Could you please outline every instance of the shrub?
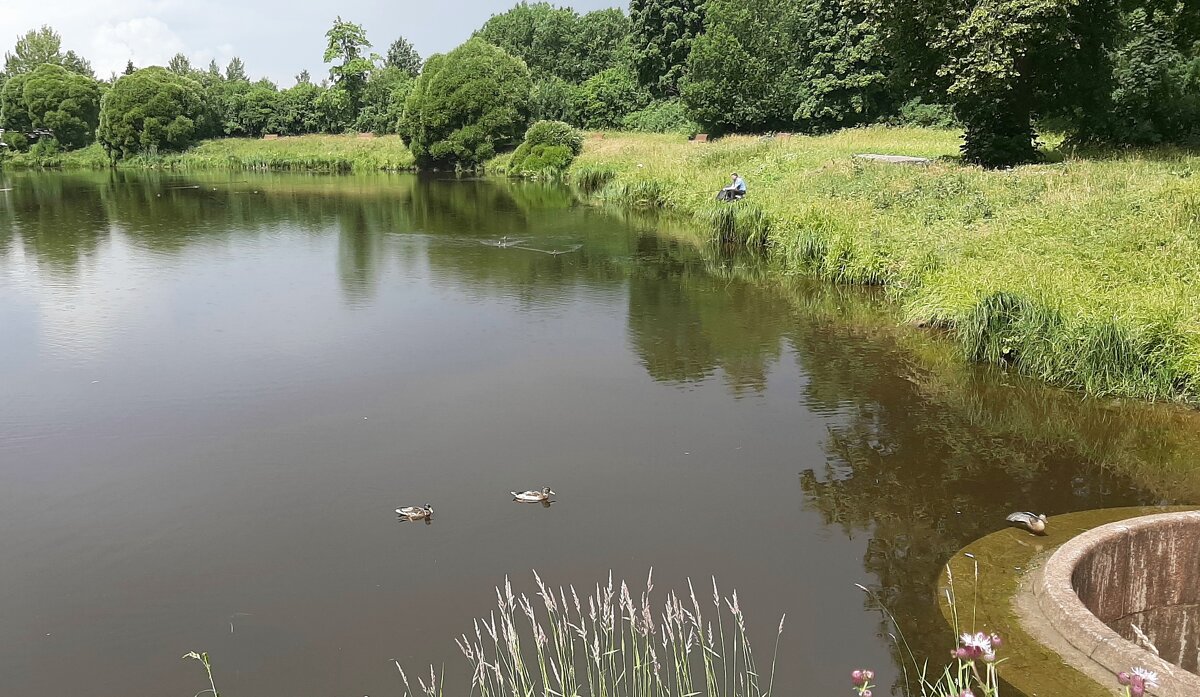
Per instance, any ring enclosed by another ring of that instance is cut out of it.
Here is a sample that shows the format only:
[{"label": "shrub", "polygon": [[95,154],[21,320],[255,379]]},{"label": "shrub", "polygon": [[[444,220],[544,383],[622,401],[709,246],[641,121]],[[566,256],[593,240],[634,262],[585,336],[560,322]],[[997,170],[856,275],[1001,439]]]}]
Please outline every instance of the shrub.
[{"label": "shrub", "polygon": [[43,64],[27,77],[23,91],[24,100],[33,129],[48,129],[53,133],[54,147],[71,150],[86,146],[92,141],[98,124],[101,95],[98,83],[93,79],[57,65]]},{"label": "shrub", "polygon": [[179,76],[159,67],[141,69],[119,79],[104,97],[101,106],[98,139],[112,159],[123,158],[140,153],[156,154],[159,150],[181,150],[190,145],[207,126],[203,99],[200,85],[191,79]]},{"label": "shrub", "polygon": [[690,136],[694,135],[700,131],[700,126],[689,117],[685,107],[681,101],[677,99],[655,101],[642,110],[628,114],[622,121],[623,130],[658,133],[680,133]]},{"label": "shrub", "polygon": [[960,125],[954,114],[953,107],[947,104],[925,103],[919,98],[915,98],[901,105],[897,116],[891,120],[896,125],[919,127],[944,128],[952,128]]},{"label": "shrub", "polygon": [[513,154],[507,168],[510,173],[536,173],[551,169],[560,171],[568,167],[575,157],[582,152],[583,140],[582,134],[578,130],[566,123],[559,121],[540,121],[529,127],[524,141]]},{"label": "shrub", "polygon": [[431,57],[405,103],[402,135],[406,136],[418,164],[456,164],[474,166],[494,156],[497,149],[515,143],[526,123],[532,83],[528,69],[523,62],[479,38],[473,38],[444,56]]}]

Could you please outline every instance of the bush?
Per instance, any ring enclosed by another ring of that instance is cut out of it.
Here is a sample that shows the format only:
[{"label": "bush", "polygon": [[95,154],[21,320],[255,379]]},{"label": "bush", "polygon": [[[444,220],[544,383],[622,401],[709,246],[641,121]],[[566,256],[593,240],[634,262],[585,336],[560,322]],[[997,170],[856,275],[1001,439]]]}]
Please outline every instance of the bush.
[{"label": "bush", "polygon": [[925,103],[919,98],[914,98],[901,106],[897,116],[891,120],[894,125],[937,128],[953,128],[961,125],[954,114],[953,107],[947,104]]},{"label": "bush", "polygon": [[123,158],[142,153],[155,154],[161,150],[182,150],[192,144],[198,135],[206,130],[206,113],[200,85],[191,79],[179,76],[159,67],[150,67],[120,78],[103,98],[101,106],[98,139],[112,159]]},{"label": "bush", "polygon": [[583,149],[583,136],[578,130],[566,123],[559,121],[540,121],[529,127],[524,141],[513,154],[506,169],[511,173],[517,174],[541,172],[548,169],[564,170]]},{"label": "bush", "polygon": [[622,122],[623,130],[658,133],[680,133],[690,136],[694,135],[700,131],[699,125],[689,118],[685,107],[679,99],[673,99],[653,102],[644,109],[625,116]]},{"label": "bush", "polygon": [[10,77],[0,91],[0,128],[5,130],[3,142],[13,149],[20,151],[26,150],[29,145],[27,134],[33,131],[33,127],[24,96],[24,86],[30,75],[22,74]]},{"label": "bush", "polygon": [[440,164],[477,165],[494,156],[497,149],[515,143],[526,125],[532,81],[526,64],[501,49],[475,37],[444,56],[431,56],[405,103],[402,135],[406,136],[417,162],[422,165]]}]

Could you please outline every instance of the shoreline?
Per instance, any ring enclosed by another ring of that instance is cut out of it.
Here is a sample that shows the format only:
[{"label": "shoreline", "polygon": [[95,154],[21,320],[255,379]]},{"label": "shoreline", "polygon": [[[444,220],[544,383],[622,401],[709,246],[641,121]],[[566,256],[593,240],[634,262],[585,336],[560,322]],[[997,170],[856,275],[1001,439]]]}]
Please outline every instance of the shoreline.
[{"label": "shoreline", "polygon": [[[1062,161],[991,172],[957,163],[958,132],[871,126],[823,136],[733,136],[706,143],[690,142],[680,136],[618,133],[592,134],[567,176],[591,200],[676,212],[696,224],[701,243],[763,248],[776,274],[803,275],[842,284],[882,286],[909,324],[948,331],[964,360],[999,365],[1087,395],[1200,405],[1200,301],[1192,290],[1199,282],[1200,234],[1200,183],[1186,176],[1200,167],[1200,155],[1171,149],[1099,154],[1092,158],[1064,155]],[[736,170],[749,182],[750,196],[735,204],[717,203],[712,196]],[[912,165],[862,161],[853,155],[879,152],[931,159],[928,164]]]},{"label": "shoreline", "polygon": [[[959,136],[951,130],[869,127],[820,136],[732,136],[701,144],[677,134],[592,133],[564,177],[587,199],[628,207],[669,211],[690,224],[699,243],[763,249],[773,276],[803,275],[839,284],[882,286],[905,323],[946,331],[964,361],[998,365],[1089,396],[1118,397],[1200,405],[1200,298],[1192,291],[1200,282],[1200,218],[1200,181],[1188,176],[1200,168],[1200,154],[1171,149],[1112,152],[1089,157],[1051,153],[1062,161],[993,172],[956,162]],[[135,158],[115,166],[127,170],[351,173],[416,171],[412,155],[398,136],[315,135],[268,139],[205,140],[186,152]],[[0,166],[12,169],[112,169],[102,150],[96,145],[33,165],[10,158]],[[712,196],[735,169],[749,182],[749,197],[734,204],[717,203]],[[927,158],[928,164],[896,164],[855,159],[856,154],[877,152]]]}]

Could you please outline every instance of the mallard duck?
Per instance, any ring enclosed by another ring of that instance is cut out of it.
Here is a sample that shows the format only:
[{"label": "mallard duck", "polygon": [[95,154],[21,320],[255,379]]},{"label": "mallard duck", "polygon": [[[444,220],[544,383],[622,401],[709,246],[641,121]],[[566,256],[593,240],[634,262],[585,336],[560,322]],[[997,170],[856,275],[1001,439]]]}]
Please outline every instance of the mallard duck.
[{"label": "mallard duck", "polygon": [[1007,516],[1006,520],[1014,526],[1023,528],[1036,535],[1045,535],[1047,526],[1047,517],[1043,514],[1034,514],[1030,512],[1014,512]]},{"label": "mallard duck", "polygon": [[556,495],[549,487],[545,487],[540,491],[536,490],[532,490],[521,492],[510,492],[516,501],[534,503],[547,501],[551,495]]},{"label": "mallard duck", "polygon": [[434,512],[433,507],[428,503],[423,506],[407,506],[396,509],[396,513],[403,518],[410,520],[426,520],[430,519]]}]

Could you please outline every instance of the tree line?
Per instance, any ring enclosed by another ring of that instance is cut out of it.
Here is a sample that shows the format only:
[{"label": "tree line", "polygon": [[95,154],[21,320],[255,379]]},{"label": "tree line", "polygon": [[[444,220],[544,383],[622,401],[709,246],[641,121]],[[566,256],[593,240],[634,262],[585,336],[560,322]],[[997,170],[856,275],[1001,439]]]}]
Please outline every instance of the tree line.
[{"label": "tree line", "polygon": [[613,8],[584,14],[545,3],[523,3],[490,18],[464,45],[423,62],[402,37],[383,56],[373,53],[364,28],[339,18],[325,37],[329,76],[316,83],[304,72],[285,90],[266,80],[251,81],[241,60],[196,70],[181,54],[164,67],[128,68],[125,75],[98,82],[86,61],[63,46],[48,26],[20,37],[0,76],[0,125],[9,148],[77,148],[96,138],[114,158],[185,147],[199,137],[357,131],[401,134],[422,164],[475,164],[519,142],[530,122],[561,121],[581,128],[724,133],[777,131],[815,133],[873,123],[955,126],[964,129],[963,159],[992,167],[1036,160],[1039,129],[1066,132],[1070,143],[1136,145],[1167,143],[1190,144],[1200,140],[1200,4],[1192,0],[889,0],[631,0],[628,12]]}]

